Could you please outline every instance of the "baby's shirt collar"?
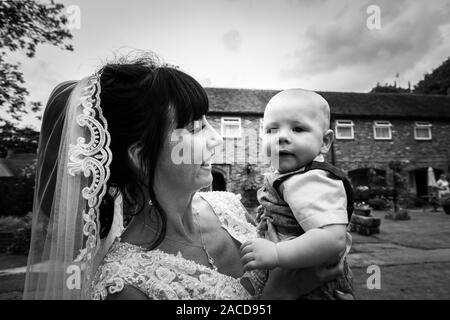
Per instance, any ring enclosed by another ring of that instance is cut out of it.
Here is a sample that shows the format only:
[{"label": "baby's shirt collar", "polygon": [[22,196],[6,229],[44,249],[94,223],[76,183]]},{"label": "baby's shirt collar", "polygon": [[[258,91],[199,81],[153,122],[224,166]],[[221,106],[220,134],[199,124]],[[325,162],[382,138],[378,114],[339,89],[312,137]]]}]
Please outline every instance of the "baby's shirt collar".
[{"label": "baby's shirt collar", "polygon": [[321,162],[325,162],[325,160],[323,154],[320,154],[314,158],[313,161]]}]

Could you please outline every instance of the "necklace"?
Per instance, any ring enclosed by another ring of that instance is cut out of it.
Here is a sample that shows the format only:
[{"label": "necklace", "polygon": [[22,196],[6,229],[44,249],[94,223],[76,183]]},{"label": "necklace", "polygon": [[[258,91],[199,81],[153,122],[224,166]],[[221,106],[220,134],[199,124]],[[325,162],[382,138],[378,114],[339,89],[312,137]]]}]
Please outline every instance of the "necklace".
[{"label": "necklace", "polygon": [[218,271],[218,269],[216,265],[215,266],[215,261],[208,251],[204,243],[203,236],[201,229],[201,227],[198,221],[197,217],[199,214],[198,209],[197,211],[194,207],[193,209],[195,210],[194,216],[194,220],[195,219],[199,229],[202,246],[203,249],[207,257],[208,261],[212,268],[216,271]]},{"label": "necklace", "polygon": [[[189,244],[183,241],[172,239],[168,237],[165,237],[166,240],[187,246],[199,248],[203,250],[206,255],[208,262],[212,268],[216,271],[218,271],[218,269],[216,265],[215,266],[215,261],[213,257],[210,254],[207,249],[203,239],[203,233],[202,233],[200,224],[198,221],[199,212],[197,209],[193,208],[193,215],[196,223],[198,227],[200,233],[201,245],[199,245]],[[146,222],[145,215],[143,223],[143,225],[154,232],[156,231],[149,225]],[[151,205],[151,202],[149,202],[149,205]]]}]

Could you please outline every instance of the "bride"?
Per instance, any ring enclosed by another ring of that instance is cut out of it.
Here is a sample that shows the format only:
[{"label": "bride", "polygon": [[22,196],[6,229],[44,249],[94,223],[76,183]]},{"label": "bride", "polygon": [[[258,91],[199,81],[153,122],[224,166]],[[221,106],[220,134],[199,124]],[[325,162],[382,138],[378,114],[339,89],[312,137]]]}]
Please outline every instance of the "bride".
[{"label": "bride", "polygon": [[[58,86],[51,95],[44,115],[38,153],[32,236],[24,294],[26,299],[294,299],[312,290],[324,282],[339,276],[343,265],[317,270],[273,270],[244,272],[239,253],[240,245],[248,239],[256,236],[256,231],[237,195],[225,192],[197,192],[212,183],[211,162],[215,149],[223,140],[204,117],[208,111],[208,99],[204,90],[192,77],[177,69],[161,64],[155,56],[147,54],[138,57],[107,64],[95,74],[77,82],[66,82]],[[124,230],[124,216],[131,219]]]}]

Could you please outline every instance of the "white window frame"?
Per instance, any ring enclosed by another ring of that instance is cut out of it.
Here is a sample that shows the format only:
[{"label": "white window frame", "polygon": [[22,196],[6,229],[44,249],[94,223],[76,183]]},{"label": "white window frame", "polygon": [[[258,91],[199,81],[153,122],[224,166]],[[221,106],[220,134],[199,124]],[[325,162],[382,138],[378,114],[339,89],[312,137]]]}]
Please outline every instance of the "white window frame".
[{"label": "white window frame", "polygon": [[[415,140],[432,140],[432,136],[431,127],[432,127],[431,123],[427,122],[415,122],[414,131],[414,136]],[[417,129],[420,129],[418,128],[423,129],[427,128],[429,133],[429,137],[418,137],[417,134]]]},{"label": "white window frame", "polygon": [[[239,117],[222,117],[221,120],[221,134],[223,138],[241,138],[242,134],[241,118]],[[225,135],[225,125],[228,124],[239,125],[239,133],[235,135],[231,136],[229,135]]]},{"label": "white window frame", "polygon": [[[392,124],[389,122],[391,121],[374,121],[373,125],[373,129],[374,139],[377,140],[392,140],[392,128],[391,130]],[[387,137],[377,137],[376,130],[376,128],[388,128],[389,136]]]},{"label": "white window frame", "polygon": [[[335,127],[336,139],[349,140],[354,139],[354,124],[352,120],[336,120],[335,125]],[[337,130],[341,127],[346,127],[346,128],[350,127],[351,131],[351,136],[343,136],[339,134],[339,130]]]}]

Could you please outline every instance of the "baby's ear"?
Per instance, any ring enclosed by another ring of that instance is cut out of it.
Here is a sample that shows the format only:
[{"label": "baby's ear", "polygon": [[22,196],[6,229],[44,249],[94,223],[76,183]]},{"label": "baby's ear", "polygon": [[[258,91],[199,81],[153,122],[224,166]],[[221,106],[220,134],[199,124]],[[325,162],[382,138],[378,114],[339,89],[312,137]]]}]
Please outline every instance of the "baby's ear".
[{"label": "baby's ear", "polygon": [[325,133],[323,137],[323,140],[322,145],[320,150],[321,154],[326,154],[329,150],[334,140],[334,132],[330,129],[328,129]]}]

